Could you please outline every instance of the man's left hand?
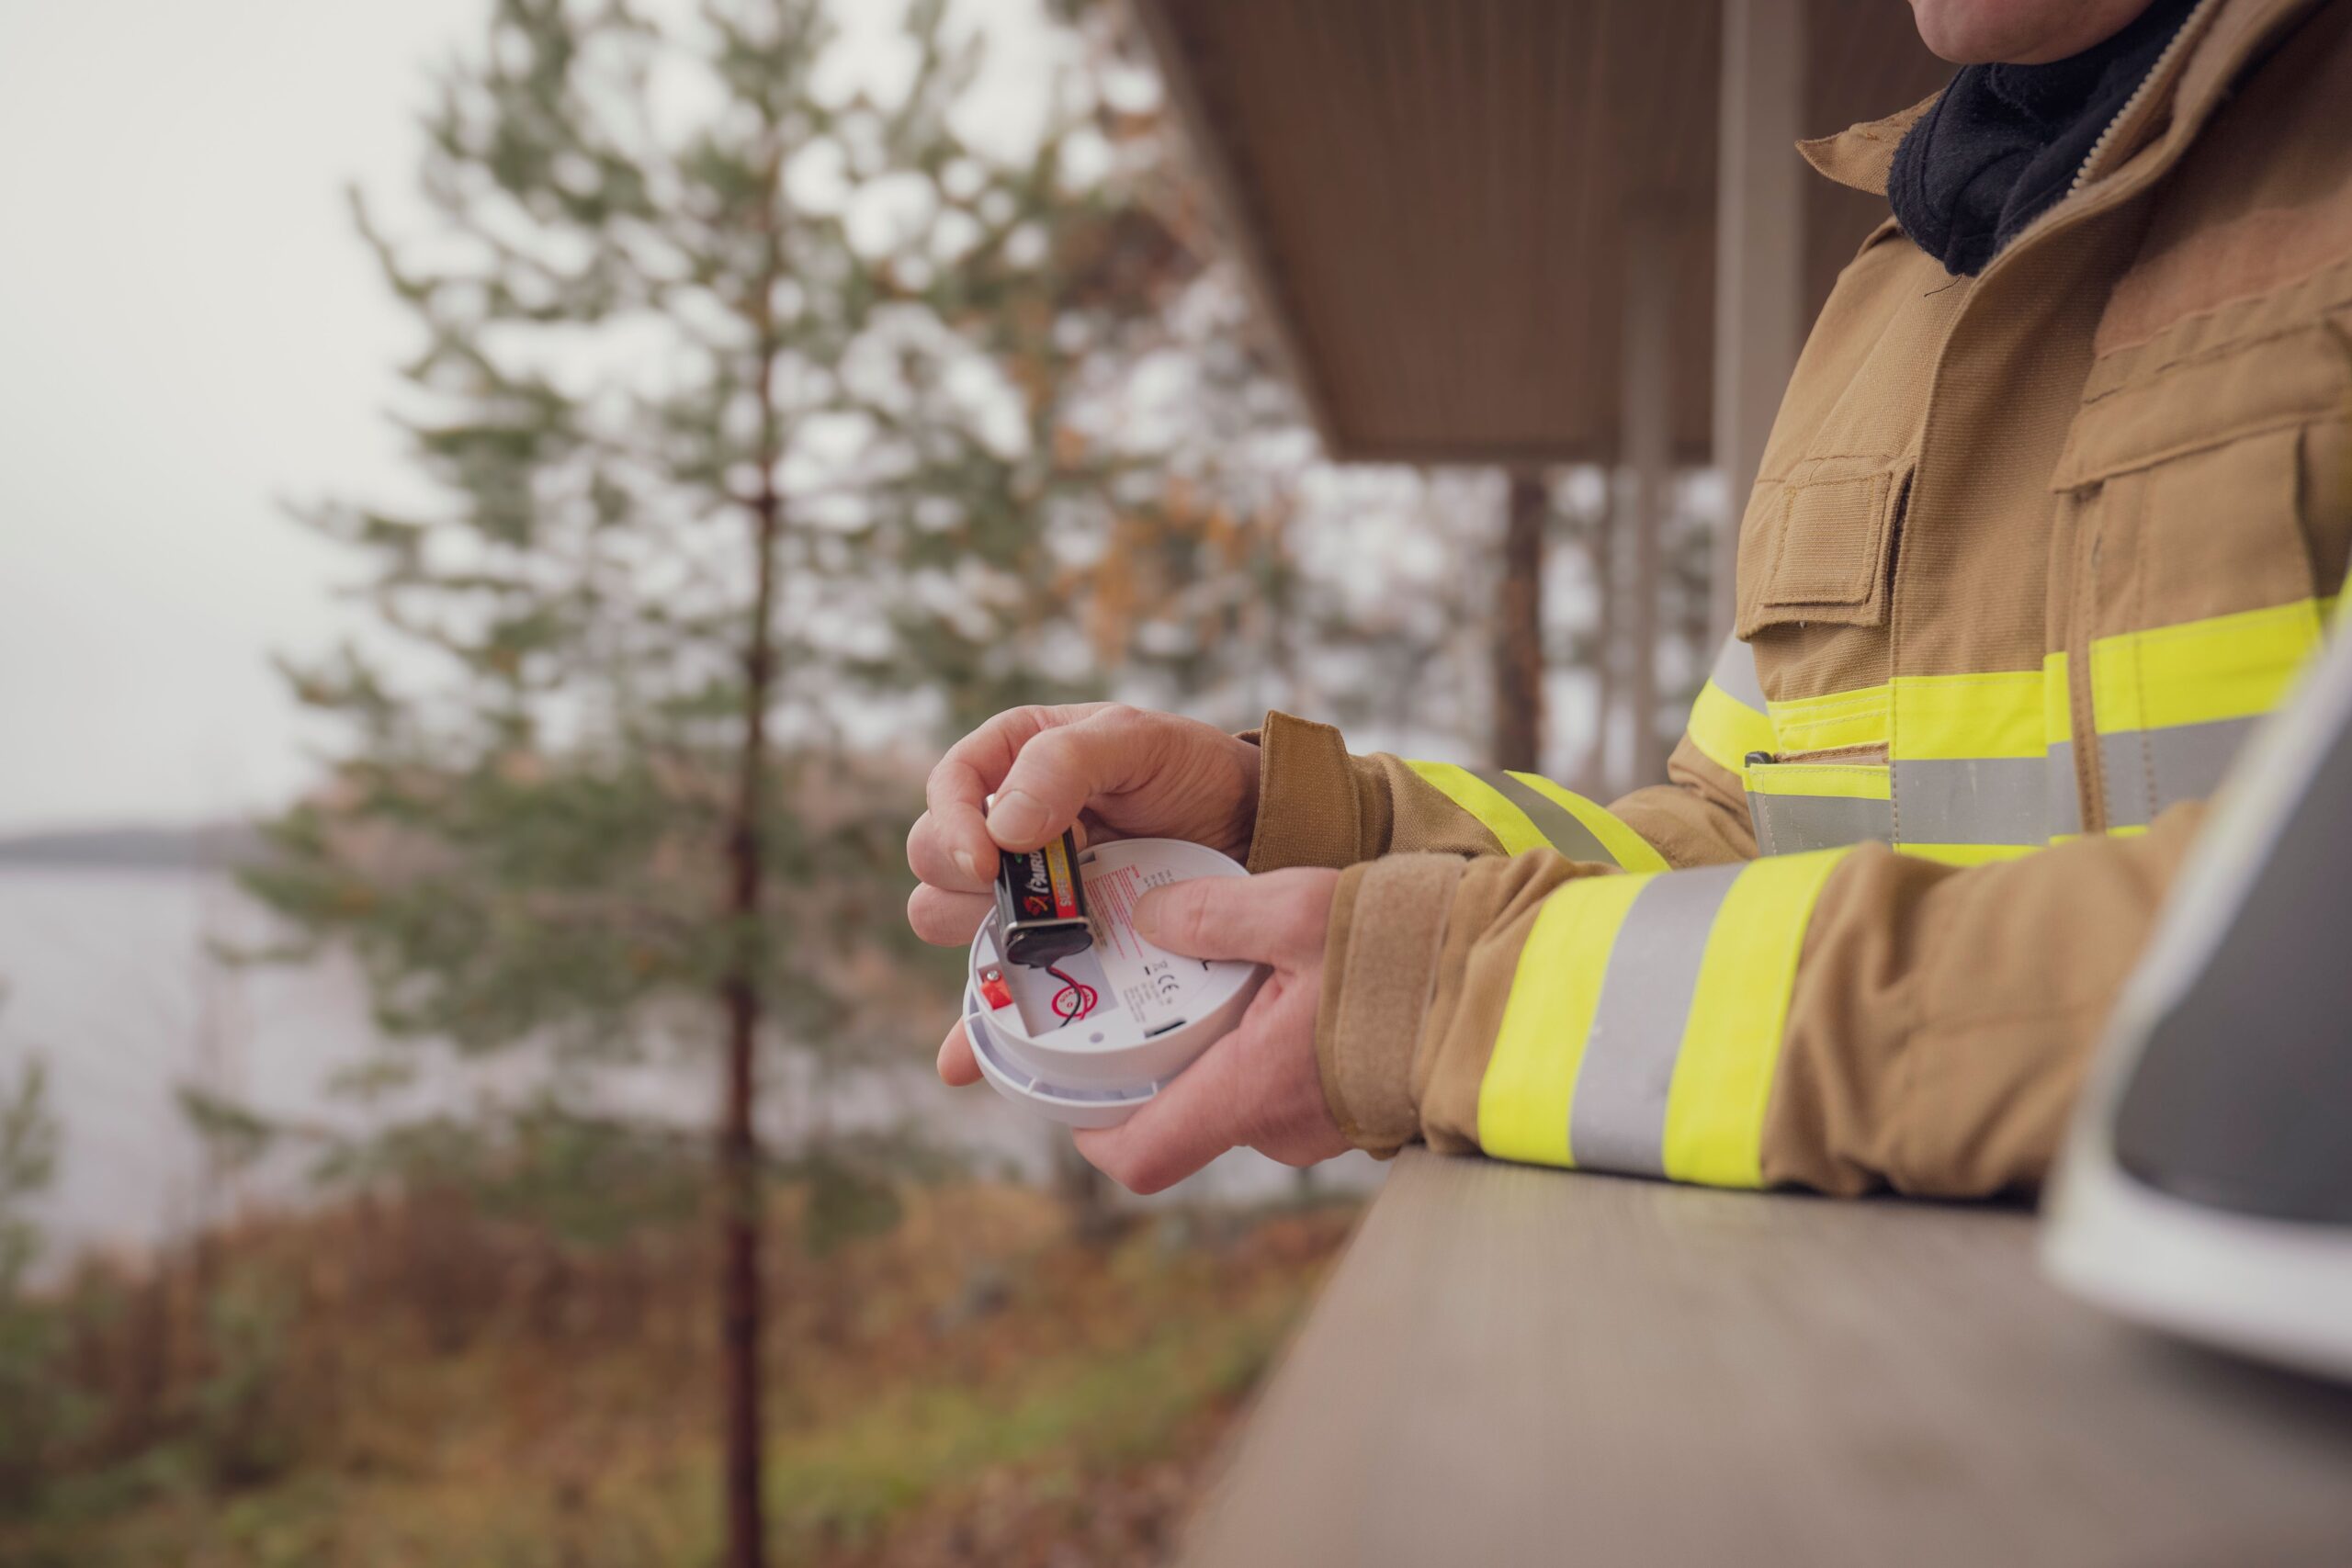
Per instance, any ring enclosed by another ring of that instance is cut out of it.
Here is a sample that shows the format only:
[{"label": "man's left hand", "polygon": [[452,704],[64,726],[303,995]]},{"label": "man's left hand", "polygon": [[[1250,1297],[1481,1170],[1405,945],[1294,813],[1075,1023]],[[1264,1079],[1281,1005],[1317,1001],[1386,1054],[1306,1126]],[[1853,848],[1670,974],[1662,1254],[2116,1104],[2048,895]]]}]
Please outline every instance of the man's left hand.
[{"label": "man's left hand", "polygon": [[[1325,1100],[1314,1043],[1326,940],[1338,872],[1303,867],[1254,876],[1193,879],[1154,891],[1138,901],[1133,919],[1140,935],[1168,951],[1193,958],[1257,961],[1272,969],[1241,1021],[1123,1124],[1076,1133],[1076,1145],[1086,1159],[1136,1193],[1154,1193],[1193,1173],[1229,1148],[1247,1145],[1287,1165],[1308,1167],[1349,1148]],[[960,1087],[980,1077],[960,1021],[943,1044],[937,1067],[944,1081]]]}]

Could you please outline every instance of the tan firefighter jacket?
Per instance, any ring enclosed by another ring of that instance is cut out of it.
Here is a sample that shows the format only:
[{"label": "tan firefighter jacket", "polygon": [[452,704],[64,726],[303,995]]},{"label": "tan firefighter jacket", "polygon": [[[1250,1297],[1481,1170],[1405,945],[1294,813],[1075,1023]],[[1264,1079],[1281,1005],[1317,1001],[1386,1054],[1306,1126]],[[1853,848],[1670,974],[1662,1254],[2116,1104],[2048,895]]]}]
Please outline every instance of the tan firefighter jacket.
[{"label": "tan firefighter jacket", "polygon": [[[2032,1185],[2043,1176],[2091,1042],[2242,737],[2283,695],[2323,635],[2352,528],[2352,1],[2205,0],[2061,200],[1973,279],[1950,277],[1888,222],[1844,271],[1796,367],[1740,525],[1736,626],[1660,784],[1603,807],[1536,776],[1348,753],[1331,728],[1271,715],[1251,867],[1347,866],[1333,911],[1317,1042],[1327,1098],[1350,1138],[1379,1153],[1419,1138],[1441,1149],[1715,1184],[1973,1195]],[[1822,174],[1877,192],[1912,111],[1804,147]]]}]

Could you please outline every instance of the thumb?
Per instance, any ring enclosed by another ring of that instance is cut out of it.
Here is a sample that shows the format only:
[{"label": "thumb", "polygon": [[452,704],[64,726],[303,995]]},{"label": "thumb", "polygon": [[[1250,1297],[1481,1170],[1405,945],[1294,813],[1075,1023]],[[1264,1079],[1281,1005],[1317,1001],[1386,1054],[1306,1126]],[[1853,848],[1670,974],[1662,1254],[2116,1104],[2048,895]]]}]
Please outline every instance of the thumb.
[{"label": "thumb", "polygon": [[1133,710],[1114,706],[1103,709],[1078,722],[1044,730],[1022,746],[997,791],[985,820],[989,831],[1001,848],[1017,852],[1037,848],[1071,825],[1092,798],[1131,787],[1151,770],[1148,731]]},{"label": "thumb", "polygon": [[1300,868],[1256,875],[1193,878],[1149,891],[1137,901],[1133,919],[1137,934],[1173,953],[1203,959],[1247,960],[1294,968],[1322,951],[1336,872]]}]

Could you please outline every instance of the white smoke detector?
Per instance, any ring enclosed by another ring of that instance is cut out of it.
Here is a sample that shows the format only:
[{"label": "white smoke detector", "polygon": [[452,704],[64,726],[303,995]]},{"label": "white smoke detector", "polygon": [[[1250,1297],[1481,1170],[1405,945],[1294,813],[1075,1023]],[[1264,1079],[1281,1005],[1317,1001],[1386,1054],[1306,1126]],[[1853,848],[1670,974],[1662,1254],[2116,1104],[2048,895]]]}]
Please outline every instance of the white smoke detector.
[{"label": "white smoke detector", "polygon": [[1093,944],[1046,968],[1005,962],[999,944],[999,915],[992,911],[972,942],[964,1006],[967,1032],[984,1077],[1000,1094],[1056,1121],[1080,1127],[1107,1127],[1123,1122],[1215,1041],[1237,1025],[1268,971],[1261,964],[1203,960],[1170,953],[1138,937],[1130,920],[1135,903],[1146,890],[1197,877],[1248,875],[1241,864],[1211,849],[1182,840],[1119,840],[1086,849],[1077,858]]}]

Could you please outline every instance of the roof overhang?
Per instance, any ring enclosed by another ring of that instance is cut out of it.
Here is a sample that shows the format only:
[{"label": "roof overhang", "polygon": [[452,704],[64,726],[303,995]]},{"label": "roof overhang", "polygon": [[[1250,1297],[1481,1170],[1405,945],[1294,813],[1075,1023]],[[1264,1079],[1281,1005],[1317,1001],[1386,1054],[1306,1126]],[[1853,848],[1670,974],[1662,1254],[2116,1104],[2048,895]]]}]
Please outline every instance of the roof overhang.
[{"label": "roof overhang", "polygon": [[[1710,450],[1722,6],[1706,0],[1135,0],[1182,121],[1275,339],[1334,458],[1515,465],[1609,459],[1621,451],[1620,321],[1629,266],[1661,267],[1668,277],[1672,446],[1678,460],[1704,462]],[[1897,0],[1798,0],[1805,28],[1804,120],[1816,133],[1894,111],[1934,90],[1950,70],[1927,53]],[[1802,213],[1806,320],[1863,235],[1885,214],[1883,201],[1809,177]]]}]

